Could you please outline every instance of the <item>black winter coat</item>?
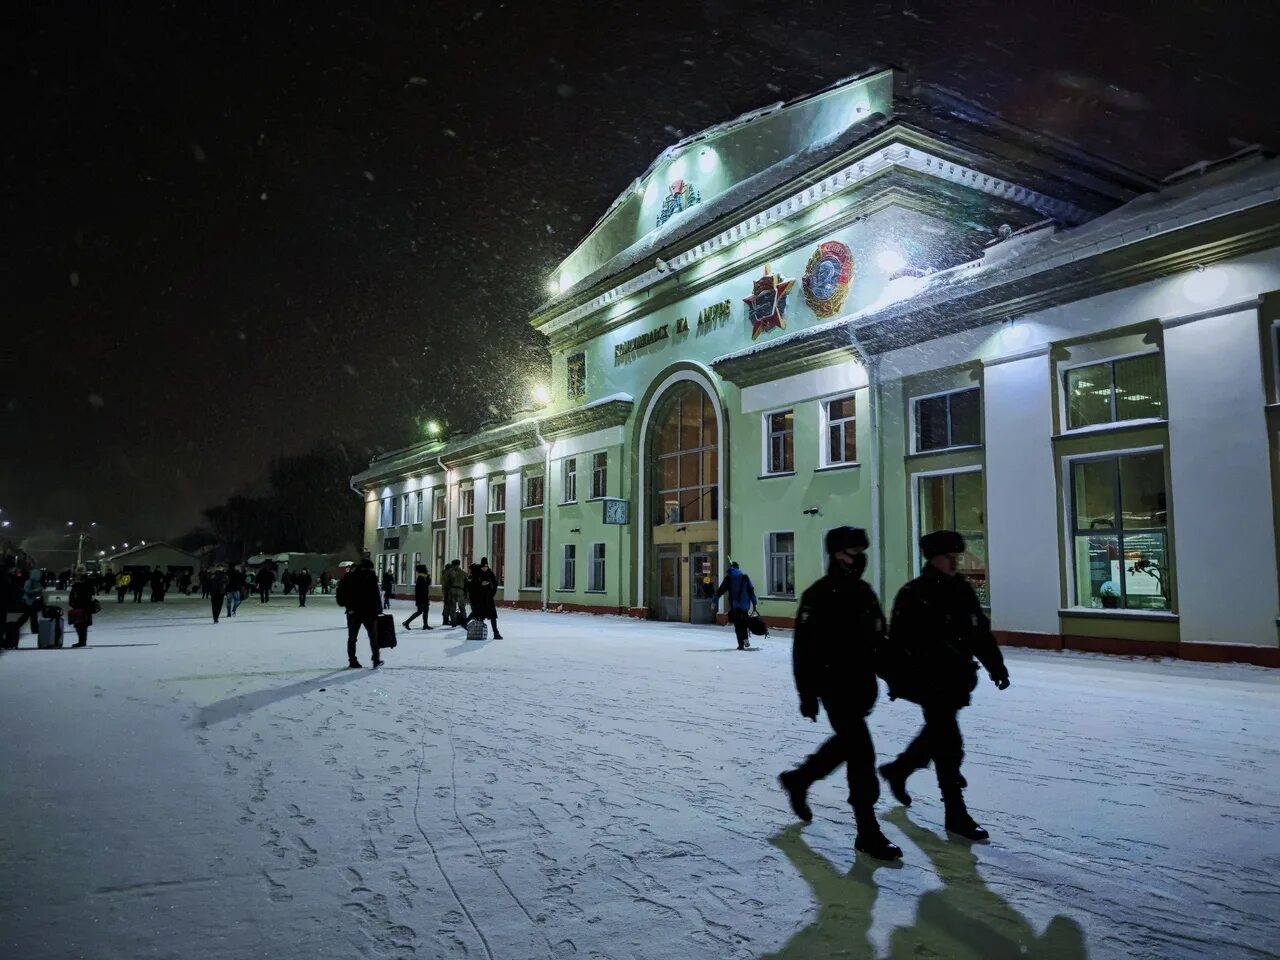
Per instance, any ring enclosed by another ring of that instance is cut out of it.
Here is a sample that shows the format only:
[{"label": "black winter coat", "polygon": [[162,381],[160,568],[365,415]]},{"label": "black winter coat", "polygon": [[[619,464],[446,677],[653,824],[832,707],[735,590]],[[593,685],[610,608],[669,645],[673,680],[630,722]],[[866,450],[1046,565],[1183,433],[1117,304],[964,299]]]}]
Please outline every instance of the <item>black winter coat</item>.
[{"label": "black winter coat", "polygon": [[883,612],[874,590],[864,580],[834,568],[808,588],[800,598],[793,643],[793,670],[801,704],[815,706],[818,699],[839,699],[865,714],[873,707],[878,691],[875,666],[878,650],[885,638],[885,622]]},{"label": "black winter coat", "polygon": [[348,613],[363,620],[374,617],[382,613],[383,605],[377,574],[370,568],[353,568],[345,575],[339,585],[338,602],[346,608]]},{"label": "black winter coat", "polygon": [[429,574],[421,574],[416,577],[415,584],[415,603],[420,608],[426,608],[430,601],[430,590],[432,585],[432,581]]},{"label": "black winter coat", "polygon": [[894,603],[889,644],[882,674],[889,685],[890,695],[918,702],[964,707],[977,683],[976,657],[995,681],[1009,676],[1002,655],[972,586],[963,577],[946,574],[928,565],[919,576],[900,589]]},{"label": "black winter coat", "polygon": [[496,618],[496,608],[493,590],[483,573],[475,577],[467,577],[464,585],[468,602],[473,616],[482,619]]}]

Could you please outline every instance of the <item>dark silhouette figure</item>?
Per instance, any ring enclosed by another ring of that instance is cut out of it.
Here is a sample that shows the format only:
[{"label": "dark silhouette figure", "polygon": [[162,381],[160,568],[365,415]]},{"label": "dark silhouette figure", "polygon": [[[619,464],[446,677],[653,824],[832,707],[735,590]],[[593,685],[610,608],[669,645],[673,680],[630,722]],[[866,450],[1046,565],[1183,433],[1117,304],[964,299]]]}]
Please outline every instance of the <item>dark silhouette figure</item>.
[{"label": "dark silhouette figure", "polygon": [[389,609],[390,607],[395,585],[395,577],[391,570],[388,569],[383,572],[381,580],[381,585],[383,596],[383,604],[382,609]]},{"label": "dark silhouette figure", "polygon": [[498,630],[495,597],[496,576],[492,582],[486,577],[480,564],[472,564],[469,569],[469,575],[465,581],[465,588],[470,610],[464,621],[464,627],[473,620],[483,621],[487,620],[491,623],[494,639],[504,639]]},{"label": "dark silhouette figure", "polygon": [[298,591],[300,607],[305,607],[307,598],[312,586],[312,577],[308,569],[304,568],[294,578],[294,583]]},{"label": "dark silhouette figure", "polygon": [[355,567],[349,570],[339,583],[336,600],[346,611],[348,630],[348,666],[352,668],[362,667],[356,657],[356,644],[360,628],[364,627],[369,638],[373,667],[381,664],[377,639],[377,618],[381,614],[383,601],[380,595],[378,578],[371,561],[366,557]]},{"label": "dark silhouette figure", "polygon": [[228,574],[223,570],[219,569],[202,576],[206,595],[211,601],[212,614],[214,623],[218,623],[229,584]]},{"label": "dark silhouette figure", "polygon": [[69,612],[68,617],[77,634],[77,641],[73,647],[86,647],[88,629],[92,622],[94,595],[92,586],[83,569],[77,571],[74,582],[71,587],[68,599]]},{"label": "dark silhouette figure", "polygon": [[432,585],[432,580],[425,564],[418,564],[415,569],[415,613],[403,622],[403,626],[407,629],[411,629],[411,623],[421,615],[423,623],[423,629],[428,630],[434,629],[429,622],[430,589]]}]

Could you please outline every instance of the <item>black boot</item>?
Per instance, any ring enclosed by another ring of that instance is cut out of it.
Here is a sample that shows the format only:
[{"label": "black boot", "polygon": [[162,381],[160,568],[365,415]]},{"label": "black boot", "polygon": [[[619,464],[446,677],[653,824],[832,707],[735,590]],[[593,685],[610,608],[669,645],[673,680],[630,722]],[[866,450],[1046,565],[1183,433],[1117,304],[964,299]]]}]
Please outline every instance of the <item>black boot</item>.
[{"label": "black boot", "polygon": [[874,804],[863,807],[855,807],[854,811],[857,824],[857,833],[854,844],[855,850],[865,853],[875,859],[886,861],[893,861],[902,858],[902,850],[885,837],[874,814]]},{"label": "black boot", "polygon": [[944,824],[947,831],[971,841],[985,841],[989,839],[989,833],[970,816],[959,787],[957,785],[944,790],[945,817]]},{"label": "black boot", "polygon": [[897,760],[881,765],[878,769],[881,776],[885,781],[895,799],[904,807],[909,807],[913,801],[906,789],[906,781],[910,773],[897,766]]},{"label": "black boot", "polygon": [[797,771],[791,770],[782,772],[778,777],[778,781],[787,794],[791,808],[796,817],[806,823],[812,822],[813,816],[812,811],[807,802],[807,785],[803,784]]}]

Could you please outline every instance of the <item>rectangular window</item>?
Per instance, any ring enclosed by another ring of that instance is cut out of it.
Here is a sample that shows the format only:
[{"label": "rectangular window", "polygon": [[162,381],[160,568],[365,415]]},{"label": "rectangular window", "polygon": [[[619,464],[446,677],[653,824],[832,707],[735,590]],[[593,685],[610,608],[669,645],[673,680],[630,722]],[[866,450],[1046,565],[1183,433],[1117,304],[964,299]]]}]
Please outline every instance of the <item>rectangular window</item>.
[{"label": "rectangular window", "polygon": [[856,462],[856,417],[855,396],[848,396],[825,401],[823,405],[826,424],[826,465],[850,464]]},{"label": "rectangular window", "polygon": [[474,516],[474,485],[469,483],[459,487],[459,517]]},{"label": "rectangular window", "polygon": [[488,513],[494,513],[505,512],[506,506],[506,481],[505,476],[491,480],[489,486]]},{"label": "rectangular window", "polygon": [[595,592],[604,592],[606,579],[606,545],[602,543],[595,543],[592,547],[590,566],[589,572],[588,591]]},{"label": "rectangular window", "polygon": [[417,568],[422,565],[422,552],[415,552],[413,555],[413,568],[409,582],[416,582]]},{"label": "rectangular window", "polygon": [[489,526],[489,558],[499,586],[505,585],[505,523],[494,523]]},{"label": "rectangular window", "polygon": [[407,584],[412,582],[411,573],[409,569],[409,556],[406,552],[399,555],[399,575],[397,583],[402,584]]},{"label": "rectangular window", "polygon": [[563,556],[560,583],[560,589],[570,591],[575,589],[576,577],[576,544],[564,544],[563,549]]},{"label": "rectangular window", "polygon": [[607,472],[608,456],[607,452],[599,452],[592,455],[592,490],[591,495],[593,499],[603,498],[607,497]]},{"label": "rectangular window", "polygon": [[391,527],[391,498],[385,498],[380,501],[378,527],[383,528]]},{"label": "rectangular window", "polygon": [[525,556],[523,586],[528,589],[537,589],[542,587],[542,564],[543,523],[542,518],[531,518],[525,521]]},{"label": "rectangular window", "polygon": [[474,527],[471,525],[460,526],[459,532],[460,536],[460,558],[464,571],[468,571],[473,562],[474,550]]},{"label": "rectangular window", "polygon": [[569,357],[567,361],[567,394],[570,399],[575,399],[584,396],[586,392],[586,362],[585,353],[580,352]]},{"label": "rectangular window", "polygon": [[982,471],[969,471],[917,477],[917,525],[916,538],[938,530],[954,530],[964,537],[966,549],[960,560],[960,574],[969,581],[983,606],[989,606],[989,591],[985,542],[985,504]]},{"label": "rectangular window", "polygon": [[977,387],[914,400],[915,452],[925,452],[963,446],[978,445],[981,441],[981,428],[980,391]]},{"label": "rectangular window", "polygon": [[576,458],[572,457],[562,460],[562,503],[572,503],[577,501],[576,484]]},{"label": "rectangular window", "polygon": [[772,474],[794,472],[794,412],[790,410],[771,413],[765,416],[767,445],[766,464],[766,473]]},{"label": "rectangular window", "polygon": [[432,508],[432,517],[433,521],[437,521],[446,519],[446,513],[445,492],[443,488],[437,488],[433,491]]},{"label": "rectangular window", "polygon": [[1132,420],[1163,418],[1161,371],[1159,354],[1153,353],[1068,369],[1064,375],[1067,405],[1067,430],[1102,424]]},{"label": "rectangular window", "polygon": [[400,498],[394,497],[390,497],[390,505],[391,513],[389,526],[394,527],[400,525]]},{"label": "rectangular window", "polygon": [[394,580],[397,572],[398,554],[396,553],[391,553],[386,555],[386,564],[383,570],[391,573]]},{"label": "rectangular window", "polygon": [[767,563],[769,596],[777,597],[795,597],[795,538],[793,532],[776,532],[768,534],[768,552]]},{"label": "rectangular window", "polygon": [[404,493],[401,498],[400,523],[406,525],[410,524],[411,520],[411,497],[409,493]]},{"label": "rectangular window", "polygon": [[1171,558],[1168,551],[1164,451],[1152,451],[1071,462],[1074,571],[1077,604],[1085,607],[1166,611],[1171,609]]},{"label": "rectangular window", "polygon": [[446,532],[442,529],[433,530],[433,563],[432,570],[433,582],[437,584],[441,583],[445,561],[446,539]]},{"label": "rectangular window", "polygon": [[544,477],[540,475],[532,475],[525,478],[525,490],[524,507],[534,507],[544,505]]},{"label": "rectangular window", "polygon": [[414,524],[422,524],[424,521],[424,492],[420,490],[416,492],[415,499]]}]

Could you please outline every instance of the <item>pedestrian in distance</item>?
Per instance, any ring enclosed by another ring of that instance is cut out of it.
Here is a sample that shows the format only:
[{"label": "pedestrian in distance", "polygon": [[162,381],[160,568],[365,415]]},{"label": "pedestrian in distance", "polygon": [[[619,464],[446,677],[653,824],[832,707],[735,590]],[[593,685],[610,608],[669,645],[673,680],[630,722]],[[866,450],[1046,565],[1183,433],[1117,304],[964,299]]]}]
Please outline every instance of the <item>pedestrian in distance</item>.
[{"label": "pedestrian in distance", "polygon": [[395,577],[390,566],[383,571],[381,579],[381,586],[383,597],[383,610],[390,608],[395,586]]},{"label": "pedestrian in distance", "polygon": [[145,569],[132,574],[131,587],[133,594],[133,603],[142,603],[142,596],[145,588],[149,582],[149,576]]},{"label": "pedestrian in distance", "polygon": [[150,601],[154,603],[157,602],[163,602],[165,590],[165,577],[163,572],[158,565],[151,574],[150,579],[151,592]]},{"label": "pedestrian in distance", "polygon": [[312,578],[307,568],[303,568],[294,578],[294,583],[298,591],[300,607],[305,607],[308,594],[311,588]]},{"label": "pedestrian in distance", "polygon": [[[206,596],[210,599],[213,621],[216,625],[219,621],[219,616],[223,609],[223,604],[227,594],[229,585],[229,578],[227,572],[219,567],[208,575],[201,574]],[[230,615],[230,606],[228,606],[228,615]]]},{"label": "pedestrian in distance", "polygon": [[796,769],[783,772],[778,778],[797,817],[808,823],[813,818],[806,796],[811,785],[829,775],[844,762],[857,831],[853,848],[881,861],[897,860],[903,851],[884,836],[874,810],[880,791],[876,773],[874,747],[866,720],[874,706],[878,692],[876,656],[885,636],[884,614],[874,590],[862,579],[867,563],[869,541],[863,529],[843,525],[828,532],[825,545],[829,560],[828,573],[803,592],[798,609],[793,644],[793,668],[802,716],[816,723],[820,706],[825,710],[834,734]]},{"label": "pedestrian in distance", "polygon": [[72,647],[85,647],[87,643],[87,635],[96,603],[94,599],[92,586],[87,577],[85,570],[82,566],[77,571],[68,598],[69,613],[68,617],[77,634],[77,641]]},{"label": "pedestrian in distance", "polygon": [[123,572],[116,580],[116,584],[118,603],[124,603],[126,594],[130,591],[132,580],[131,574],[127,572]]},{"label": "pedestrian in distance", "polygon": [[358,668],[362,666],[356,657],[356,645],[360,627],[364,627],[369,638],[373,668],[381,665],[377,636],[377,618],[381,614],[383,601],[380,595],[378,578],[372,562],[366,558],[348,572],[339,583],[336,597],[337,603],[345,609],[348,629],[347,651],[349,668]]},{"label": "pedestrian in distance", "polygon": [[39,633],[39,616],[44,608],[44,595],[42,569],[33,567],[29,572],[28,577],[22,587],[22,611],[17,623],[17,627],[20,632],[23,623],[30,621],[32,635]]},{"label": "pedestrian in distance", "polygon": [[236,616],[239,606],[247,595],[248,584],[244,573],[237,565],[233,564],[227,574],[226,612],[228,617]]},{"label": "pedestrian in distance", "polygon": [[738,563],[733,561],[724,579],[715,593],[714,598],[718,603],[721,596],[727,594],[729,598],[727,615],[734,628],[739,650],[747,650],[749,645],[749,632],[747,622],[751,613],[756,612],[757,600],[753,585],[748,575],[742,572]]},{"label": "pedestrian in distance", "polygon": [[492,627],[494,640],[504,639],[498,629],[494,591],[480,564],[473,564],[470,569],[470,575],[465,581],[468,600],[471,608],[464,621],[464,627],[473,620],[481,621],[488,620]]},{"label": "pedestrian in distance", "polygon": [[259,595],[260,603],[269,603],[272,586],[276,578],[274,570],[268,566],[264,566],[257,571],[256,585]]},{"label": "pedestrian in distance", "polygon": [[425,564],[418,564],[415,569],[415,584],[414,595],[416,608],[415,613],[402,623],[406,630],[411,629],[411,624],[417,617],[422,616],[423,630],[430,630],[434,629],[429,622],[430,591],[432,584],[432,580]]},{"label": "pedestrian in distance", "polygon": [[322,595],[326,595],[329,593],[332,580],[331,576],[326,569],[319,574],[319,582]]},{"label": "pedestrian in distance", "polygon": [[202,599],[208,599],[210,595],[212,583],[211,583],[213,571],[202,569],[198,575],[198,582],[200,586],[202,595]]},{"label": "pedestrian in distance", "polygon": [[460,560],[455,559],[451,561],[442,574],[443,626],[460,626],[465,620],[465,587],[466,575],[461,567]]},{"label": "pedestrian in distance", "polygon": [[907,699],[922,706],[925,726],[896,759],[879,768],[894,797],[905,807],[912,802],[906,788],[908,776],[932,762],[944,804],[946,830],[972,841],[986,840],[990,834],[969,815],[962,793],[967,783],[962,775],[963,743],[957,712],[969,704],[979,676],[975,656],[1000,691],[1010,686],[1009,672],[974,590],[959,572],[959,559],[966,546],[961,534],[945,529],[921,537],[920,548],[926,562],[920,575],[902,588],[895,599],[887,648],[880,673],[888,683],[890,697]]}]

